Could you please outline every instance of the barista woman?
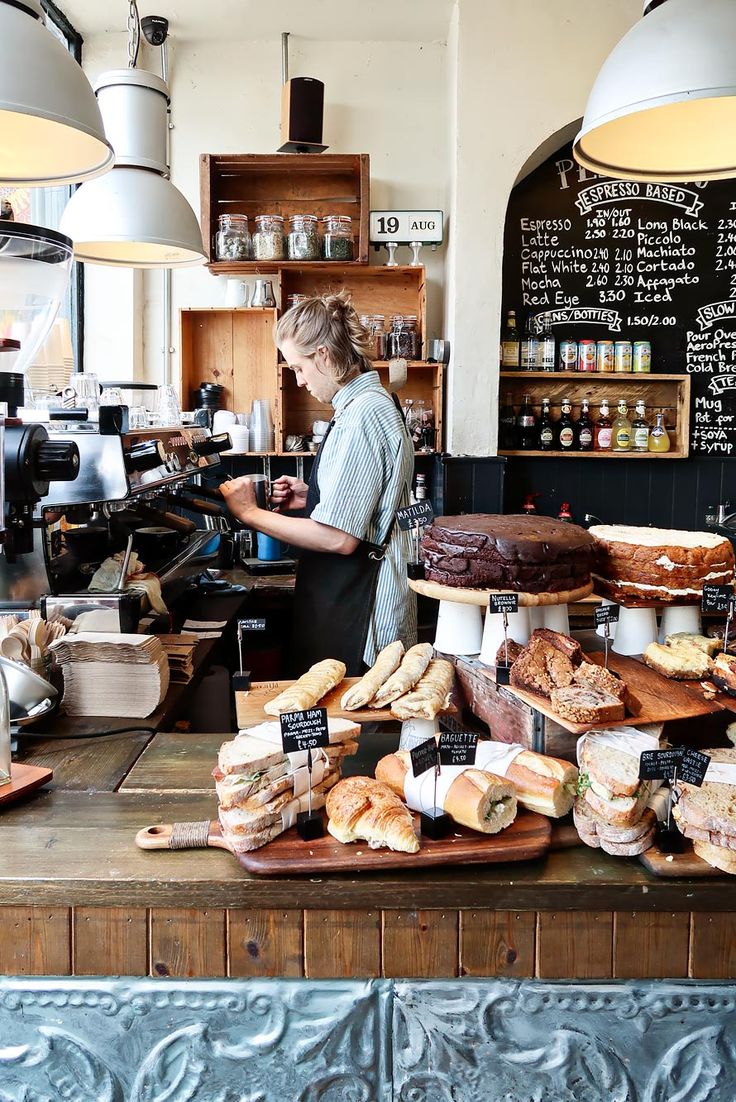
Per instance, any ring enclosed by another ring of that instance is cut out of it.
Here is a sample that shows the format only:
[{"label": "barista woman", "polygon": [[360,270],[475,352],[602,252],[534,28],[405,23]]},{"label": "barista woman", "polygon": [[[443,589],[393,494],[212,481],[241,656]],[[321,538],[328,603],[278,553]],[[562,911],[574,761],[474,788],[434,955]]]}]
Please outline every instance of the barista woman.
[{"label": "barista woman", "polygon": [[[276,328],[276,342],[298,383],[320,402],[332,404],[334,414],[315,459],[309,483],[284,475],[273,483],[271,500],[277,512],[257,508],[252,482],[246,477],[224,483],[220,488],[230,511],[247,526],[302,549],[297,570],[291,652],[294,672],[301,672],[314,662],[330,656],[346,662],[348,675],[357,675],[374,662],[379,649],[398,638],[408,647],[416,641],[416,608],[414,594],[408,589],[406,567],[410,551],[408,537],[394,522],[396,510],[409,504],[414,449],[395,403],[382,386],[368,356],[368,336],[344,293],[305,300],[283,315]],[[290,511],[302,511],[303,516],[288,516]]]}]

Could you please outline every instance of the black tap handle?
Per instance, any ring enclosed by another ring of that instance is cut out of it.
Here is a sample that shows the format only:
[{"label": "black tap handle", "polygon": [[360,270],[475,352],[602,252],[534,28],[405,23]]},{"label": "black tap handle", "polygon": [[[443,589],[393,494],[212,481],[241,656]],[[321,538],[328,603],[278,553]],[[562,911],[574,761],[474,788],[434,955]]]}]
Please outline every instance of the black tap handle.
[{"label": "black tap handle", "polygon": [[230,435],[227,433],[223,433],[193,442],[192,449],[198,457],[206,457],[233,449]]}]

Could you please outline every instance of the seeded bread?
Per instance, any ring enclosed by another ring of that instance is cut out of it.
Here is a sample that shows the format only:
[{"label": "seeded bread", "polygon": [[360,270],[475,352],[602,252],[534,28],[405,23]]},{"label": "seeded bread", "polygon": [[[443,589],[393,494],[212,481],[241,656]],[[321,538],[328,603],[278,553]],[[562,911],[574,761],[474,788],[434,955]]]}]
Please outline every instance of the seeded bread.
[{"label": "seeded bread", "polygon": [[666,646],[656,643],[651,643],[644,652],[643,657],[646,664],[657,672],[670,679],[683,680],[698,679],[709,675],[713,666],[713,661],[704,652],[693,646],[681,643],[673,646]]},{"label": "seeded bread", "polygon": [[551,705],[554,712],[571,722],[583,724],[599,724],[623,720],[625,716],[625,707],[622,701],[608,693],[594,689],[573,685],[565,688],[554,689],[551,693]]}]

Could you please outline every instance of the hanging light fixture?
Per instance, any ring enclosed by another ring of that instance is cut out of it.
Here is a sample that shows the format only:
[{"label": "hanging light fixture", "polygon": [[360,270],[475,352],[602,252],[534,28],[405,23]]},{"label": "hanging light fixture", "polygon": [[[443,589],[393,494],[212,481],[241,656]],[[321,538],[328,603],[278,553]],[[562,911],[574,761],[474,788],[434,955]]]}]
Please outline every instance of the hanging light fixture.
[{"label": "hanging light fixture", "polygon": [[86,183],[70,198],[61,220],[62,232],[73,239],[76,260],[104,265],[143,268],[187,267],[206,259],[200,229],[195,213],[185,198],[170,181],[166,153],[168,90],[166,83],[154,74],[135,68],[139,27],[136,3],[131,0],[131,14],[135,13],[129,46],[129,68],[107,72],[96,83],[95,90],[107,134],[115,152],[115,168],[103,178]]},{"label": "hanging light fixture", "polygon": [[39,0],[0,0],[0,180],[3,184],[48,186],[90,179],[112,167],[113,153],[105,134],[99,108],[84,72],[72,56],[45,26],[43,12]]},{"label": "hanging light fixture", "polygon": [[643,19],[626,34],[606,60],[590,93],[583,123],[573,147],[576,160],[591,171],[614,178],[675,182],[736,177],[736,3],[732,0],[646,0]]}]

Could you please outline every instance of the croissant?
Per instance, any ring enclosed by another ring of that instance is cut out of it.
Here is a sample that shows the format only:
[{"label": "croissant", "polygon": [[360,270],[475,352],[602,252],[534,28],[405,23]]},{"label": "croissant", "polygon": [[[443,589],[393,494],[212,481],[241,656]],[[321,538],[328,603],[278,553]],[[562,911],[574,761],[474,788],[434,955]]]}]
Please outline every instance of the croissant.
[{"label": "croissant", "polygon": [[381,708],[407,693],[420,679],[429,665],[433,651],[431,644],[419,644],[412,647],[406,652],[400,666],[379,689],[370,704],[370,708]]},{"label": "croissant", "polygon": [[361,680],[344,694],[341,700],[341,709],[346,710],[355,710],[364,706],[372,699],[384,683],[399,666],[404,654],[404,646],[399,640],[390,644],[380,652],[373,667],[365,674]]},{"label": "croissant", "polygon": [[431,661],[425,673],[413,690],[392,703],[391,714],[402,720],[414,718],[434,719],[439,711],[447,707],[448,699],[453,687],[454,675],[454,666],[442,658]]},{"label": "croissant", "polygon": [[387,847],[395,851],[414,853],[421,848],[415,830],[412,816],[399,797],[386,785],[367,777],[356,776],[342,779],[330,792],[325,805],[329,819],[328,830],[340,843],[348,843],[360,839],[366,840],[370,848]]},{"label": "croissant", "polygon": [[264,712],[269,715],[276,716],[293,711],[307,710],[315,706],[322,697],[337,685],[345,677],[346,665],[339,660],[327,659],[314,665],[295,682],[276,697],[264,705]]}]

